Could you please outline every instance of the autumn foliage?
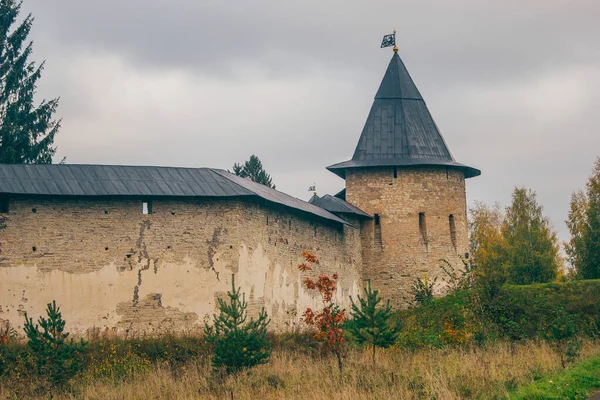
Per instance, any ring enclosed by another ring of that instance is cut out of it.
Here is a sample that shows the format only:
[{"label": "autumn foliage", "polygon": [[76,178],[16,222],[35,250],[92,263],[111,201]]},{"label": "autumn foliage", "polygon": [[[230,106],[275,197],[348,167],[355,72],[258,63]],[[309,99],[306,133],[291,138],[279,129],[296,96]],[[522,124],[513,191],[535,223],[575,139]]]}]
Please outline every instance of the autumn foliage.
[{"label": "autumn foliage", "polygon": [[[315,312],[311,308],[307,308],[303,315],[303,321],[308,325],[315,329],[313,337],[323,342],[325,347],[325,352],[330,352],[336,355],[338,362],[338,367],[341,373],[343,367],[342,360],[344,340],[344,332],[342,326],[346,319],[345,311],[333,302],[333,296],[337,288],[336,283],[339,276],[335,273],[330,277],[324,274],[320,274],[317,279],[309,277],[305,277],[303,281],[303,286],[309,290],[316,290],[320,293],[323,303],[323,309]],[[317,257],[313,254],[307,251],[303,251],[303,258],[306,261],[298,266],[300,272],[313,271],[312,265],[318,263]]]}]

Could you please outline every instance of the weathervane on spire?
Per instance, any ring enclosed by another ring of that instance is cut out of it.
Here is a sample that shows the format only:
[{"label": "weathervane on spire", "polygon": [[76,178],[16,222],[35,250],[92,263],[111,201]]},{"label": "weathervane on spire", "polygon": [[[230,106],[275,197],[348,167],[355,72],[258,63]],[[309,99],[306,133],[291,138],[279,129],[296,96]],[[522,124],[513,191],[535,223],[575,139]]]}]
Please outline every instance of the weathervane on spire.
[{"label": "weathervane on spire", "polygon": [[380,48],[391,47],[389,46],[394,46],[393,49],[394,52],[398,52],[398,48],[396,45],[395,37],[396,31],[395,29],[392,34],[384,35]]}]

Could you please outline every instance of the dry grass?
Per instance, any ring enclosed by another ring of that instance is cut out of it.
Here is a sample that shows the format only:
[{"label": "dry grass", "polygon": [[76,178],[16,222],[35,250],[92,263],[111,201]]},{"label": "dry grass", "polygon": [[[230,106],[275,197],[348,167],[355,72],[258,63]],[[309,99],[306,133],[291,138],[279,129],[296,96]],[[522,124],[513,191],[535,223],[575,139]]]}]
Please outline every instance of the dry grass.
[{"label": "dry grass", "polygon": [[[372,366],[369,353],[358,350],[350,350],[346,360],[344,374],[341,379],[334,359],[315,359],[308,356],[286,351],[274,353],[270,363],[253,369],[219,382],[212,376],[210,366],[202,363],[190,363],[174,372],[166,366],[158,366],[118,384],[106,381],[82,381],[74,386],[74,394],[54,396],[55,399],[81,398],[92,399],[232,399],[252,399],[425,399],[496,399],[507,398],[509,391],[561,370],[560,359],[544,342],[531,342],[523,344],[504,343],[482,348],[429,350],[410,352],[394,349],[379,353],[377,367]],[[582,358],[600,354],[600,342],[586,341],[582,350]],[[12,388],[0,388],[0,398],[23,398]]]}]

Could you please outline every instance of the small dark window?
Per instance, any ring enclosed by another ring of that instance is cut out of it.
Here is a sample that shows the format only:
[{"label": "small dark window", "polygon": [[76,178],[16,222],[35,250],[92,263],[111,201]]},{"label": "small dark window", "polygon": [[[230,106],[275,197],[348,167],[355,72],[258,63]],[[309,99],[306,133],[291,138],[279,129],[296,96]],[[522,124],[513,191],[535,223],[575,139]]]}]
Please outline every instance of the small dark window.
[{"label": "small dark window", "polygon": [[420,212],[422,213],[419,213],[419,230],[426,247],[428,246],[427,232],[426,221],[426,217],[424,212]]},{"label": "small dark window", "polygon": [[376,245],[381,246],[382,246],[382,235],[381,228],[380,215],[378,214],[374,214],[374,240]]},{"label": "small dark window", "polygon": [[7,198],[0,198],[0,213],[8,213],[9,211],[9,199]]},{"label": "small dark window", "polygon": [[397,176],[397,168],[395,165],[393,168],[393,176],[396,180]]},{"label": "small dark window", "polygon": [[142,204],[142,211],[144,215],[152,214],[152,201],[150,200],[146,201],[145,200]]},{"label": "small dark window", "polygon": [[449,216],[449,223],[450,235],[451,243],[453,248],[456,249],[457,245],[456,240],[456,232],[455,219],[454,217],[451,213]]},{"label": "small dark window", "polygon": [[32,213],[37,213],[37,209],[36,208],[32,208]]},{"label": "small dark window", "polygon": [[269,225],[269,217],[267,213],[266,218],[266,225]]}]

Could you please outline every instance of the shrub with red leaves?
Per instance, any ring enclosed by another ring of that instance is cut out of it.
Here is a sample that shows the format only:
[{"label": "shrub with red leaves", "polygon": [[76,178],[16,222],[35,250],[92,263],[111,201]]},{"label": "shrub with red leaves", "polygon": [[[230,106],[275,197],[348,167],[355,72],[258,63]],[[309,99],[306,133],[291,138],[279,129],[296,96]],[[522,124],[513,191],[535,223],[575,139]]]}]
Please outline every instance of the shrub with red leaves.
[{"label": "shrub with red leaves", "polygon": [[[315,329],[313,337],[323,342],[325,346],[325,351],[333,353],[337,356],[338,366],[341,374],[343,367],[343,356],[344,334],[342,325],[346,319],[345,311],[333,302],[333,296],[336,290],[336,283],[338,276],[335,272],[330,279],[329,275],[320,274],[316,280],[310,277],[305,277],[303,281],[303,286],[309,290],[316,290],[320,293],[323,303],[323,310],[316,312],[309,308],[303,313],[303,321],[308,325]],[[301,272],[312,271],[312,264],[318,263],[317,257],[313,254],[307,251],[303,251],[303,256],[306,262],[299,265],[298,267]]]}]

